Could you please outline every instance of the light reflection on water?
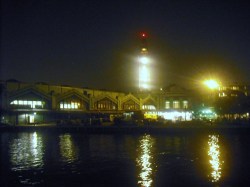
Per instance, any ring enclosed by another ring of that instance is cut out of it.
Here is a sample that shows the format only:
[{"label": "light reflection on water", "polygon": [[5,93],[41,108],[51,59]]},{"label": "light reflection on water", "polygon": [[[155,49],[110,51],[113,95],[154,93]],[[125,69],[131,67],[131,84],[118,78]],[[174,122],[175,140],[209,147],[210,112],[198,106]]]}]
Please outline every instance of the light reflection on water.
[{"label": "light reflection on water", "polygon": [[[244,134],[236,135],[226,134],[214,135],[204,134],[195,136],[183,135],[143,135],[101,135],[97,134],[83,135],[79,133],[45,133],[37,132],[25,133],[0,133],[0,187],[5,181],[6,186],[30,185],[57,186],[71,186],[78,181],[81,186],[101,186],[105,183],[106,186],[119,186],[119,184],[125,184],[122,186],[139,186],[143,187],[162,186],[205,186],[209,185],[236,186],[242,186],[238,183],[250,184],[250,180],[246,173],[249,166],[249,157],[250,152],[247,148],[250,142],[249,136]],[[234,142],[237,137],[238,143]]]},{"label": "light reflection on water", "polygon": [[71,162],[75,161],[78,157],[77,147],[76,146],[73,142],[72,137],[70,134],[64,134],[59,136],[60,153],[60,154],[62,158],[63,161],[67,162]]},{"label": "light reflection on water", "polygon": [[154,158],[152,152],[152,148],[154,145],[154,139],[149,135],[144,135],[139,141],[138,156],[136,160],[137,164],[137,165],[140,169],[139,175],[138,178],[138,184],[139,184],[144,187],[149,187],[152,185],[153,179],[153,171],[154,173],[153,162]]},{"label": "light reflection on water", "polygon": [[43,143],[42,136],[37,135],[36,131],[33,133],[28,133],[20,134],[19,138],[14,138],[10,144],[10,161],[12,165],[11,169],[15,171],[22,170],[26,170],[34,168],[42,168],[44,164],[43,157],[44,154],[43,149]]},{"label": "light reflection on water", "polygon": [[223,161],[221,159],[221,155],[219,141],[219,135],[209,135],[209,139],[208,143],[209,147],[208,154],[210,158],[209,157],[209,161],[211,168],[211,173],[209,175],[210,179],[211,177],[211,182],[218,182],[220,180],[222,172],[222,168]]}]

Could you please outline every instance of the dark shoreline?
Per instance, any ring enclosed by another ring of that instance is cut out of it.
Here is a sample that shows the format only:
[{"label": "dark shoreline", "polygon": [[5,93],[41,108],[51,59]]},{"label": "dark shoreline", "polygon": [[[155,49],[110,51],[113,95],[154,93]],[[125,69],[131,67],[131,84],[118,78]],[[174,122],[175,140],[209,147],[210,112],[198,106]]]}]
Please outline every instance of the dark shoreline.
[{"label": "dark shoreline", "polygon": [[0,126],[0,132],[32,132],[36,131],[41,132],[48,132],[71,133],[95,134],[146,134],[144,133],[151,134],[164,134],[187,133],[250,133],[250,125],[236,125],[238,124],[230,125],[215,125],[217,124],[200,126],[194,125],[178,125],[171,126],[162,126],[164,125],[158,126],[128,126],[130,125],[124,126],[86,126],[76,125],[72,126],[68,125],[63,126],[51,125],[40,125],[6,126]]}]

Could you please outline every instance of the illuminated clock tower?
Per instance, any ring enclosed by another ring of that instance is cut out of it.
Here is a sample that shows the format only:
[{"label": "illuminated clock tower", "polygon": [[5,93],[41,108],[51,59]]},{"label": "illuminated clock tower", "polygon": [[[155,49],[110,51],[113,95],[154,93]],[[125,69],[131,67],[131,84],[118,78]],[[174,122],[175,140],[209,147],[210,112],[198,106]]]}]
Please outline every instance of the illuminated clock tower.
[{"label": "illuminated clock tower", "polygon": [[141,33],[140,35],[141,45],[141,49],[139,59],[138,58],[139,64],[139,88],[141,91],[145,90],[149,90],[151,86],[150,83],[150,60],[148,56],[147,38],[148,37],[146,33]]}]

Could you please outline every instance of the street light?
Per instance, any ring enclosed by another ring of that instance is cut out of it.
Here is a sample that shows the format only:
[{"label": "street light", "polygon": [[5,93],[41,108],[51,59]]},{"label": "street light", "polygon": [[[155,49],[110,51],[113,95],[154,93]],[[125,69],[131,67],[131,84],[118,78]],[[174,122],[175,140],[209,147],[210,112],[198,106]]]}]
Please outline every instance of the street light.
[{"label": "street light", "polygon": [[219,89],[219,83],[215,80],[211,79],[209,80],[205,80],[204,83],[208,88],[214,90],[215,89]]}]

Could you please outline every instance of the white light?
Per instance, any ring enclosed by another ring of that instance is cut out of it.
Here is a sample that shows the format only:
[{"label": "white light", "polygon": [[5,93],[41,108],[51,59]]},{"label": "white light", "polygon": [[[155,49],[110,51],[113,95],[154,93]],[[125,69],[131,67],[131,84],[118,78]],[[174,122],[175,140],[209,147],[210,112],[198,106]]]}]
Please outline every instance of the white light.
[{"label": "white light", "polygon": [[140,70],[140,81],[144,82],[148,82],[150,78],[150,74],[148,68],[146,66],[142,66],[142,68]]},{"label": "white light", "polygon": [[144,64],[148,64],[149,62],[149,58],[145,57],[141,57],[140,60],[141,63]]},{"label": "white light", "polygon": [[188,121],[192,120],[192,112],[189,111],[185,112],[174,111],[171,111],[167,112],[159,112],[159,114],[157,114],[167,120],[175,121],[178,120],[182,121],[186,120],[184,121]]},{"label": "white light", "polygon": [[149,89],[149,85],[145,83],[143,85],[142,83],[140,87],[144,89]]}]

